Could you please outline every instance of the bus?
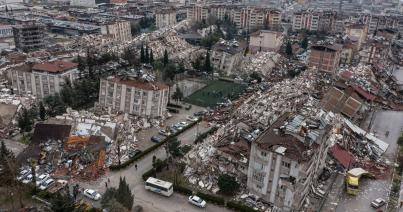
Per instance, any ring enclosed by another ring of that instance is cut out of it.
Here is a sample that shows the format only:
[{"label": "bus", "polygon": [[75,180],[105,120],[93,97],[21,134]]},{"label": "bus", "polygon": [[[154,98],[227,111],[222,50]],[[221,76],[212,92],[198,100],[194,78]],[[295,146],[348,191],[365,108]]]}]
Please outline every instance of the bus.
[{"label": "bus", "polygon": [[151,177],[149,177],[146,182],[145,185],[145,189],[151,191],[155,192],[168,197],[172,195],[173,193],[173,184],[169,182],[164,181]]}]

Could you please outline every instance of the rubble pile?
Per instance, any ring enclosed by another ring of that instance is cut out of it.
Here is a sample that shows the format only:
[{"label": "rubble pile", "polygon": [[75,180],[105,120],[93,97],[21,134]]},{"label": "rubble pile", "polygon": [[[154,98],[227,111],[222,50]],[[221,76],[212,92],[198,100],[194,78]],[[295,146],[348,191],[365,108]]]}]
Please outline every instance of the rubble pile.
[{"label": "rubble pile", "polygon": [[378,83],[372,71],[372,67],[369,65],[364,65],[360,64],[360,65],[346,69],[341,69],[340,72],[342,75],[343,73],[347,75],[346,77],[349,78],[349,83],[353,84],[354,85],[359,86],[366,91],[374,93],[377,91],[373,89],[377,87]]},{"label": "rubble pile", "polygon": [[244,73],[246,73],[251,74],[249,73],[255,72],[259,73],[265,76],[269,76],[271,73],[274,67],[278,64],[281,59],[281,55],[275,52],[260,52],[255,55],[251,56],[248,60],[244,60],[242,64],[241,63],[241,68],[240,70]]}]

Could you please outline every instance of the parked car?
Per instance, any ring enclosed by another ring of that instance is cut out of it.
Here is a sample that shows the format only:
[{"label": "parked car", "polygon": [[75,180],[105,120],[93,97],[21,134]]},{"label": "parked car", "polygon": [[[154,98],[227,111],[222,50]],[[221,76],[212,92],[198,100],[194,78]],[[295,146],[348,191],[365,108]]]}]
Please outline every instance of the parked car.
[{"label": "parked car", "polygon": [[156,142],[154,143],[159,143],[163,141],[165,138],[166,140],[166,137],[161,135],[156,135],[151,137],[151,141]]},{"label": "parked car", "polygon": [[371,206],[374,208],[379,208],[386,204],[386,201],[385,200],[381,198],[378,198],[376,199],[371,202]]},{"label": "parked car", "polygon": [[172,127],[174,128],[178,131],[183,130],[183,126],[178,123],[179,124],[176,124]]},{"label": "parked car", "polygon": [[202,116],[206,114],[206,112],[204,111],[200,111],[196,112],[192,115],[197,116]]},{"label": "parked car", "polygon": [[188,124],[190,124],[185,121],[181,121],[183,122],[179,122],[178,125],[184,127],[188,126]]},{"label": "parked car", "polygon": [[51,186],[54,182],[55,181],[51,178],[49,178],[42,183],[41,184],[39,188],[41,190],[45,190],[50,187],[50,184]]},{"label": "parked car", "polygon": [[49,174],[43,174],[39,176],[36,178],[36,186],[39,186],[45,181],[49,178]]},{"label": "parked car", "polygon": [[198,121],[200,119],[198,117],[192,116],[188,116],[187,119],[188,120],[192,122]]},{"label": "parked car", "polygon": [[20,172],[18,177],[17,178],[18,182],[19,181],[23,179],[31,173],[32,172],[28,169],[25,169]]},{"label": "parked car", "polygon": [[159,134],[163,136],[170,136],[171,134],[171,132],[167,130],[162,129],[162,130],[159,131]]},{"label": "parked car", "polygon": [[128,153],[129,157],[133,157],[141,153],[142,151],[138,149],[137,149],[133,151],[131,151]]},{"label": "parked car", "polygon": [[101,194],[100,194],[94,190],[90,189],[85,189],[83,193],[86,197],[96,201],[100,199],[101,199]]},{"label": "parked car", "polygon": [[[22,183],[27,184],[31,182],[32,182],[33,175],[31,174],[29,174],[26,178],[22,180]],[[36,177],[38,177],[37,174]]]},{"label": "parked car", "polygon": [[205,208],[204,207],[206,206],[206,202],[202,199],[200,197],[193,195],[191,196],[189,196],[189,201],[190,203],[199,207]]},{"label": "parked car", "polygon": [[176,134],[178,132],[178,128],[177,130],[176,128],[172,126],[170,129],[170,130],[172,134]]}]

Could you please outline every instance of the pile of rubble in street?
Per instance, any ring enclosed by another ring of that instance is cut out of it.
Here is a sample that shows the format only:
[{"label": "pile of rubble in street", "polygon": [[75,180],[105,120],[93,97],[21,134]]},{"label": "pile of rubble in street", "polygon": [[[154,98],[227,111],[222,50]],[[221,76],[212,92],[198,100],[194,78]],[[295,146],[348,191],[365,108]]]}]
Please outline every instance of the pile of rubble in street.
[{"label": "pile of rubble in street", "polygon": [[249,58],[248,58],[242,62],[240,70],[244,73],[248,73],[249,74],[255,72],[259,73],[265,76],[269,76],[271,73],[274,67],[278,64],[281,59],[281,55],[275,52],[260,52],[255,55],[249,56]]}]

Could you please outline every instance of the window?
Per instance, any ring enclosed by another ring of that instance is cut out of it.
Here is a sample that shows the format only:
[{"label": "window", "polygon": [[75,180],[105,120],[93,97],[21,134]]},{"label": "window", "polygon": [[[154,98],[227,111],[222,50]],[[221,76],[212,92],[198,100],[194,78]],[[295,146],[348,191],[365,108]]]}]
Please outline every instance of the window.
[{"label": "window", "polygon": [[285,168],[290,168],[290,163],[282,161],[282,166],[287,167]]},{"label": "window", "polygon": [[261,151],[261,156],[266,157],[267,155],[267,153],[263,151]]}]

